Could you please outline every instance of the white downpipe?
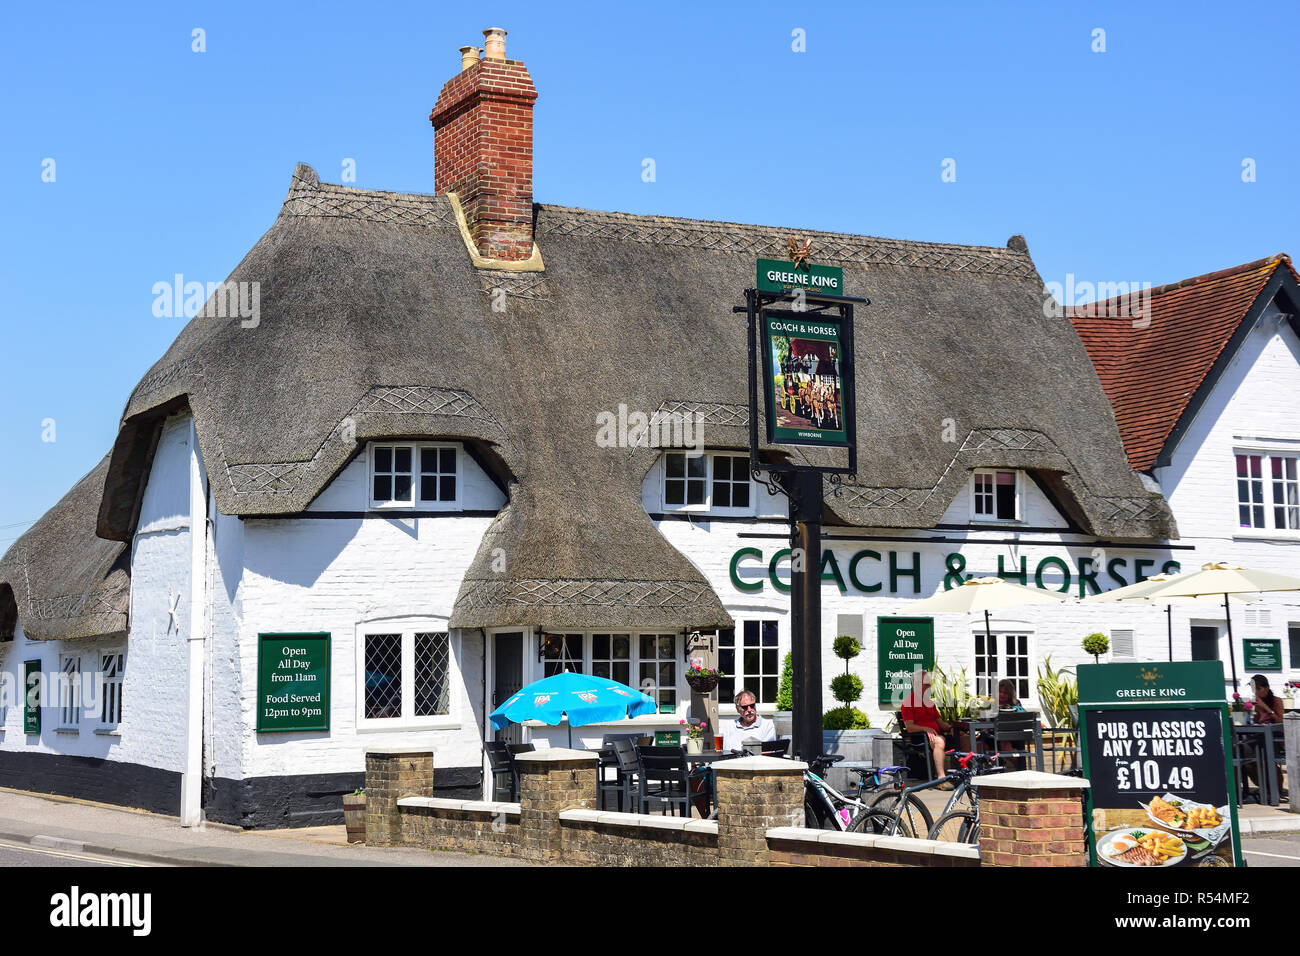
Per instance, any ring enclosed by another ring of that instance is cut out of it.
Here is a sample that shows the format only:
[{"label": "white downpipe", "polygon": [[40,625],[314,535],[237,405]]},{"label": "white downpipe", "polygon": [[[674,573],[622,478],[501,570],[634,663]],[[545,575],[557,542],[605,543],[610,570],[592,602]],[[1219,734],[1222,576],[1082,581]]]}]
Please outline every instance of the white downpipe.
[{"label": "white downpipe", "polygon": [[186,740],[186,754],[181,786],[181,825],[187,827],[202,825],[201,795],[203,776],[203,747],[204,687],[207,592],[207,494],[194,423],[191,418],[189,435],[190,453],[189,486],[189,503],[191,542],[190,599],[188,627],[188,662]]}]

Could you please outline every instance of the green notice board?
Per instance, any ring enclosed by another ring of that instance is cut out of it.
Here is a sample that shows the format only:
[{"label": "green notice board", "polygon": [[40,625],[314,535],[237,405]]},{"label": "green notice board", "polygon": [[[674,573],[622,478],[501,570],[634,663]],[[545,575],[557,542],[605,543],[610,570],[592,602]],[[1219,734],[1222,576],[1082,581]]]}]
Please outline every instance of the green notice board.
[{"label": "green notice board", "polygon": [[[1232,729],[1223,695],[1223,665],[1219,661],[1100,664],[1077,666],[1084,775],[1088,780],[1086,816],[1092,865],[1123,867],[1134,863],[1123,855],[1132,849],[1133,837],[1161,830],[1178,850],[1162,866],[1242,866],[1232,759]],[[1215,813],[1208,821],[1202,814]]]},{"label": "green notice board", "polygon": [[934,628],[933,617],[879,617],[877,623],[878,649],[877,657],[878,671],[878,703],[898,708],[911,691],[914,673],[919,669],[930,670],[934,664]]},{"label": "green notice board", "polygon": [[1248,639],[1243,641],[1243,657],[1244,665],[1247,670],[1262,671],[1282,671],[1281,641],[1277,639]]},{"label": "green notice board", "polygon": [[259,634],[256,732],[317,731],[329,729],[330,634],[326,633],[294,634]]},{"label": "green notice board", "polygon": [[654,742],[655,746],[677,746],[681,744],[681,731],[657,731],[654,735]]},{"label": "green notice board", "polygon": [[29,735],[39,735],[41,731],[41,713],[40,702],[41,680],[41,662],[37,660],[24,662],[24,705],[23,712],[24,734]]}]

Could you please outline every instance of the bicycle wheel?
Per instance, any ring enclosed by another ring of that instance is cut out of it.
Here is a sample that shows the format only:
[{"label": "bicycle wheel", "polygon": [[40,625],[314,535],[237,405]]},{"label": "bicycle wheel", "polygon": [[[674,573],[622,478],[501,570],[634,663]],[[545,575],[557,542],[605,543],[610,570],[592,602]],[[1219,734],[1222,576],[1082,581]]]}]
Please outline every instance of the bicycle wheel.
[{"label": "bicycle wheel", "polygon": [[848,832],[861,833],[876,835],[887,835],[893,832],[897,823],[896,817],[892,814],[882,810],[868,808],[860,812],[853,820],[848,828]]},{"label": "bicycle wheel", "polygon": [[928,809],[915,794],[906,794],[891,812],[898,822],[895,833],[900,836],[925,839],[933,823],[932,815]]},{"label": "bicycle wheel", "polygon": [[928,839],[946,842],[963,843],[978,843],[978,821],[974,814],[965,810],[953,810],[940,816],[928,832]]}]

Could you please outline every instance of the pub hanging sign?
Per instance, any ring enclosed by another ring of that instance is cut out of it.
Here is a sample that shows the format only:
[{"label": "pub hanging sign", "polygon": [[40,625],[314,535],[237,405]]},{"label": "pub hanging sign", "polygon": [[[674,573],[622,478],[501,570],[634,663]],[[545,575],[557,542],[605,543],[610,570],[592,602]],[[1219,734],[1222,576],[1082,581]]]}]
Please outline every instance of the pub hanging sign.
[{"label": "pub hanging sign", "polygon": [[807,312],[764,310],[761,317],[763,346],[760,358],[763,373],[768,441],[779,444],[848,447],[852,416],[845,381],[851,371],[843,325],[832,317]]}]

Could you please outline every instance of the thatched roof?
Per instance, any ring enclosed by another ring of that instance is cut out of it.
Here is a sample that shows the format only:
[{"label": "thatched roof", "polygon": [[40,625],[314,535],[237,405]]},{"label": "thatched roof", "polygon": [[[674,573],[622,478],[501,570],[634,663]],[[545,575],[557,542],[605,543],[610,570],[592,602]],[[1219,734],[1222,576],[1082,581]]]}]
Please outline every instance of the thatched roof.
[{"label": "thatched roof", "polygon": [[[727,625],[729,618],[701,573],[663,538],[642,508],[639,489],[656,451],[597,447],[596,416],[606,410],[700,410],[709,447],[747,447],[745,321],[730,310],[754,282],[755,257],[784,258],[788,229],[537,206],[535,236],[546,270],[527,273],[473,267],[449,198],[369,191],[322,184],[312,168],[298,166],[280,216],[229,277],[260,284],[260,323],[246,329],[237,318],[194,318],[131,395],[109,468],[97,530],[107,538],[130,540],[160,420],[183,403],[191,408],[217,506],[226,514],[287,515],[303,509],[369,438],[417,435],[465,440],[509,486],[510,502],[494,522],[461,588],[452,623],[457,626],[670,627]],[[1146,539],[1174,534],[1168,507],[1128,467],[1108,402],[1082,346],[1065,319],[1045,317],[1043,285],[1021,239],[997,249],[798,231],[813,240],[813,259],[845,266],[847,293],[873,300],[857,317],[859,473],[828,501],[831,523],[918,529],[935,525],[974,465],[1030,468],[1050,487],[1081,527],[1099,535]]]},{"label": "thatched roof", "polygon": [[105,458],[16,542],[0,561],[0,638],[12,639],[16,616],[29,640],[72,639],[126,633],[130,591],[129,562],[125,544],[96,537],[95,527],[109,459]]}]

